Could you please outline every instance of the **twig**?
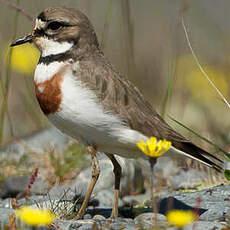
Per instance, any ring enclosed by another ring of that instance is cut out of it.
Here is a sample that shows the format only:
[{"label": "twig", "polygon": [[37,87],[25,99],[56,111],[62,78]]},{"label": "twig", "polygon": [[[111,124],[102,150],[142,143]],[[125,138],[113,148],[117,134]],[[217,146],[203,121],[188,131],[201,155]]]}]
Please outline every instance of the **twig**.
[{"label": "twig", "polygon": [[[195,220],[198,221],[199,221],[200,217],[200,209],[201,203],[202,199],[201,201],[201,196],[198,196],[196,200],[195,213],[197,219]],[[192,228],[192,230],[195,230],[197,226],[197,222],[194,222]]]},{"label": "twig", "polygon": [[24,9],[20,7],[16,4],[12,2],[11,2],[8,0],[2,0],[2,2],[6,4],[8,6],[12,8],[17,10],[18,11],[23,15],[29,20],[32,21],[33,19],[33,17],[28,14]]},{"label": "twig", "polygon": [[34,172],[33,173],[30,178],[29,184],[28,184],[25,196],[26,201],[28,202],[31,191],[31,187],[34,183],[38,175],[38,168],[35,168]]},{"label": "twig", "polygon": [[199,61],[192,47],[187,30],[185,25],[184,20],[183,14],[182,13],[181,20],[182,26],[185,34],[186,40],[188,44],[190,50],[195,61],[197,65],[204,77],[208,80],[211,85],[216,91],[221,98],[230,109],[230,105],[229,103],[220,91],[211,80],[199,62]]}]

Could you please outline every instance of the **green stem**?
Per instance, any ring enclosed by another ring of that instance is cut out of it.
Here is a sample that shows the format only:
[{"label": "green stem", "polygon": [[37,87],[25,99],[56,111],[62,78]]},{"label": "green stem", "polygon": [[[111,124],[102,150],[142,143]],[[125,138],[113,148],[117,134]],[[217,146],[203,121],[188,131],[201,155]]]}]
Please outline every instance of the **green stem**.
[{"label": "green stem", "polygon": [[216,144],[204,137],[199,134],[190,128],[183,124],[177,120],[170,116],[169,117],[170,119],[174,121],[174,122],[178,124],[190,132],[194,134],[200,138],[214,147],[225,154],[225,157],[226,155],[229,159],[230,158],[230,154],[227,152],[222,148]]},{"label": "green stem", "polygon": [[167,111],[168,104],[172,94],[173,84],[175,74],[175,70],[174,63],[173,64],[171,60],[171,64],[169,59],[169,65],[168,80],[168,84],[167,89],[163,102],[161,114],[164,119],[165,119],[165,118]]},{"label": "green stem", "polygon": [[[3,137],[4,128],[5,114],[6,114],[8,109],[7,106],[10,82],[11,80],[11,63],[12,49],[10,49],[8,54],[6,72],[6,78],[5,87],[5,91],[3,95],[1,107],[0,124],[0,148],[2,147]],[[14,26],[12,40],[13,41],[15,40],[17,32],[18,22],[19,11],[16,11],[14,19]],[[19,5],[20,0],[17,0],[15,4]],[[8,115],[9,117],[9,114]]]}]

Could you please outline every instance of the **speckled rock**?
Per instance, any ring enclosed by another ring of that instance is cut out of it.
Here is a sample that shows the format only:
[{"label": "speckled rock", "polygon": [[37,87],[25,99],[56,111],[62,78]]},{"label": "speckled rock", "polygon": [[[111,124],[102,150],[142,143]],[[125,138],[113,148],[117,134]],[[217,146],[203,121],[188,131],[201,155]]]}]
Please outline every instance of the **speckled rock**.
[{"label": "speckled rock", "polygon": [[6,157],[8,160],[11,159],[18,159],[24,154],[29,151],[37,153],[44,153],[44,150],[50,148],[54,148],[58,150],[59,152],[63,151],[66,147],[73,139],[60,132],[59,130],[54,127],[53,127],[46,129],[35,132],[28,136],[23,138],[20,138],[20,143],[17,141],[15,141],[6,146],[0,153],[2,157]]},{"label": "speckled rock", "polygon": [[[200,221],[193,223],[185,227],[184,230],[195,230],[193,229],[198,230],[221,230],[225,225],[226,227],[226,223],[225,222],[219,223],[221,222],[217,222],[211,221],[213,222],[203,221]],[[195,227],[194,225],[195,223]]]},{"label": "speckled rock", "polygon": [[169,179],[171,187],[175,189],[192,188],[193,188],[202,181],[204,181],[205,178],[207,178],[207,174],[206,172],[202,172],[194,169],[185,169],[187,170],[182,169],[178,171],[178,173]]},{"label": "speckled rock", "polygon": [[166,222],[166,217],[164,215],[160,214],[156,214],[151,212],[152,213],[145,213],[141,214],[134,219],[135,224],[141,228],[142,228],[146,229],[151,228],[155,226],[155,218],[157,219],[157,223],[161,226],[163,225],[164,227],[167,223]]},{"label": "speckled rock", "polygon": [[77,221],[71,220],[56,220],[55,223],[55,225],[59,227],[60,229],[65,230],[91,230],[94,228],[92,227],[96,225],[96,222],[93,220],[75,220]]},{"label": "speckled rock", "polygon": [[[118,156],[116,156],[116,158],[119,162],[122,168],[121,188],[120,191],[121,196],[122,196],[128,193],[132,189],[142,189],[141,181],[142,181],[143,184],[143,177],[139,167],[134,163],[135,161],[130,159],[126,159]],[[113,166],[110,160],[103,154],[102,154],[97,158],[99,159],[100,171],[100,176],[95,186],[94,191],[95,195],[99,192],[103,190],[108,190],[113,191],[114,185],[114,179]],[[91,174],[91,170],[92,172],[91,166],[86,169],[81,171],[80,173],[72,184],[71,188],[74,190],[74,189],[79,187],[83,187],[87,188],[90,182]],[[135,174],[138,170],[138,183],[136,186],[136,174]],[[141,188],[137,188],[138,186],[141,187]],[[134,188],[131,187],[133,186]]]},{"label": "speckled rock", "polygon": [[200,208],[207,209],[208,211],[201,215],[201,219],[211,221],[222,220],[228,212],[229,214],[230,212],[229,200],[230,194],[230,186],[226,185],[219,185],[221,186],[216,186],[208,189],[204,189],[199,191],[187,193],[178,193],[173,195],[175,198],[193,207],[197,207],[197,200],[199,197],[200,201],[200,205],[199,203]]},{"label": "speckled rock", "polygon": [[[94,195],[93,198],[99,200],[100,206],[101,207],[106,207],[111,208],[113,206],[114,194],[113,190],[109,190],[103,189],[105,190],[102,190]],[[118,206],[122,206],[123,204],[123,202],[120,198],[118,201]]]},{"label": "speckled rock", "polygon": [[[1,185],[2,191],[1,189],[0,197],[4,199],[10,197],[24,197],[25,193],[25,192],[30,181],[30,177],[28,176],[10,176],[12,177],[8,177]],[[34,183],[31,187],[31,194],[46,194],[47,192],[47,187],[45,183],[39,178],[37,178]]]}]

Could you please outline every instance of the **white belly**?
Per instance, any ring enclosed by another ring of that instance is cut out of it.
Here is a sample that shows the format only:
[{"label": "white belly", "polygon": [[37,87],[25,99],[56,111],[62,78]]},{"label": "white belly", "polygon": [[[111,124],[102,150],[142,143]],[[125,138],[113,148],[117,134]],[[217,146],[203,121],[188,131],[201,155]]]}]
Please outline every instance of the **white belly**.
[{"label": "white belly", "polygon": [[146,139],[146,137],[140,133],[131,129],[123,124],[122,120],[118,116],[112,115],[109,111],[105,111],[103,107],[99,103],[94,93],[85,87],[73,77],[71,73],[67,71],[62,84],[62,101],[60,107],[60,111],[53,114],[48,115],[49,120],[58,128],[67,134],[81,141],[86,145],[92,145],[96,146],[98,151],[116,154],[130,158],[135,158],[143,155],[136,146],[136,143],[142,139]]}]

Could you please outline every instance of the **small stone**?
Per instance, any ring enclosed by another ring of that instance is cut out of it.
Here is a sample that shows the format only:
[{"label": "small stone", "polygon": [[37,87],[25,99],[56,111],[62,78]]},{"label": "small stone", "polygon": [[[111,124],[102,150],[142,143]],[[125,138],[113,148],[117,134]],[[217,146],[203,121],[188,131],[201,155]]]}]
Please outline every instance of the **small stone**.
[{"label": "small stone", "polygon": [[134,219],[135,224],[138,225],[139,225],[145,229],[146,228],[150,228],[154,227],[155,223],[154,222],[155,218],[157,218],[157,222],[160,224],[162,224],[162,222],[165,226],[166,222],[166,217],[164,215],[160,214],[157,213],[157,214],[150,212],[152,213],[145,213],[141,214]]},{"label": "small stone", "polygon": [[75,221],[72,221],[72,222],[69,226],[68,230],[92,230],[94,225],[95,225],[96,222],[92,220],[79,220]]},{"label": "small stone", "polygon": [[116,219],[112,221],[109,227],[109,229],[116,230],[135,230],[136,228],[135,229],[135,224],[133,220],[132,219],[120,218],[116,218]]},{"label": "small stone", "polygon": [[[11,197],[14,198],[21,195],[22,196],[24,196],[27,189],[28,185],[30,182],[30,177],[28,176],[13,176],[6,178],[6,180],[1,184],[2,190],[0,194],[0,197],[3,199]],[[47,188],[45,184],[40,178],[36,178],[35,182],[34,183],[31,187],[31,193],[36,194],[45,194],[47,190]]]},{"label": "small stone", "polygon": [[157,221],[163,222],[161,221],[166,221],[166,217],[164,215],[157,213],[157,214],[151,212],[147,213],[145,213],[141,214],[134,219],[134,221],[135,223],[141,221],[150,221],[155,219],[156,218],[156,214],[157,215]]},{"label": "small stone", "polygon": [[104,216],[100,215],[96,215],[92,218],[95,220],[106,220],[106,218]]},{"label": "small stone", "polygon": [[92,216],[89,214],[85,214],[83,218],[85,220],[92,219]]}]

